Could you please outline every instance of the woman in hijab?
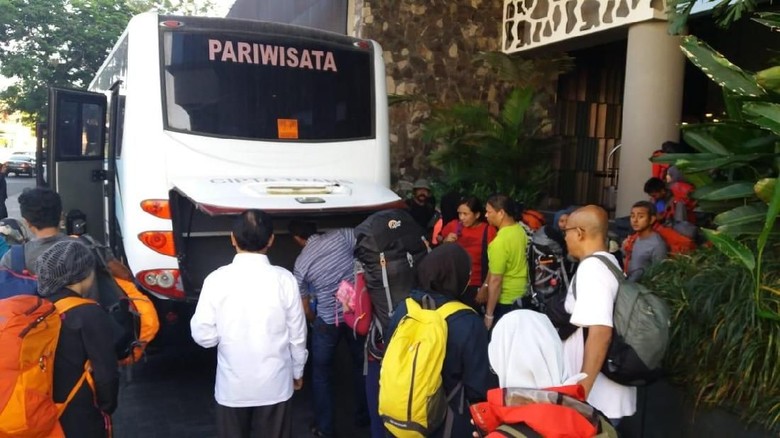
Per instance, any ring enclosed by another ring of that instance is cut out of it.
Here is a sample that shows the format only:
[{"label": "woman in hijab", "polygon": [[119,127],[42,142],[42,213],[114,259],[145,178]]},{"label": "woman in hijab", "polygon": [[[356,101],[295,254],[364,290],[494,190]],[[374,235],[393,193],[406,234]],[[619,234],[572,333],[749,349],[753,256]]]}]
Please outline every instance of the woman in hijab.
[{"label": "woman in hijab", "polygon": [[[470,423],[469,404],[484,401],[488,389],[496,386],[495,381],[489,370],[487,349],[488,341],[488,334],[483,322],[476,312],[465,310],[454,314],[447,319],[448,330],[446,351],[442,369],[443,388],[448,395],[459,383],[463,384],[463,392],[452,397],[449,405],[455,415],[451,435],[444,436],[444,426],[430,436],[437,437],[469,437],[474,429]],[[431,297],[438,308],[448,301],[460,300],[469,283],[471,261],[467,252],[458,245],[441,245],[428,254],[418,266],[419,289],[411,292],[411,298],[421,304],[425,296]],[[395,311],[389,328],[388,339],[392,339],[392,334],[407,311],[405,302],[401,302]]]},{"label": "woman in hijab", "polygon": [[505,388],[513,387],[520,388],[545,388],[573,384],[585,376],[579,373],[571,378],[565,374],[562,344],[558,334],[548,318],[544,314],[528,310],[517,310],[509,313],[496,324],[488,349],[490,364],[498,377],[500,387]]}]

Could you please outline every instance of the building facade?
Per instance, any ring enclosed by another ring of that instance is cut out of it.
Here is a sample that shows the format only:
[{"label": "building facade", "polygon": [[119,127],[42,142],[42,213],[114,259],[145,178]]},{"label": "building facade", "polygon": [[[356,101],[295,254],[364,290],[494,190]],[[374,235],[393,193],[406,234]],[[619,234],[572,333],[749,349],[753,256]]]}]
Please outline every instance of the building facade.
[{"label": "building facade", "polygon": [[[551,52],[566,52],[575,59],[575,69],[558,78],[554,130],[562,139],[562,146],[554,164],[556,174],[547,207],[592,203],[601,204],[617,216],[626,215],[634,202],[645,198],[643,186],[650,173],[649,157],[666,141],[680,141],[680,124],[714,118],[724,110],[719,88],[686,60],[679,47],[679,37],[668,35],[664,0],[395,0],[293,0],[282,2],[267,0],[237,0],[227,16],[293,23],[376,40],[383,46],[389,94],[418,96],[419,100],[390,108],[392,178],[402,192],[409,187],[411,181],[432,172],[428,158],[433,146],[422,141],[422,123],[429,114],[431,103],[445,105],[457,102],[485,101],[496,111],[501,91],[486,67],[471,62],[479,52],[497,50],[514,55],[528,57]],[[758,71],[769,47],[780,47],[780,36],[748,20],[739,21],[726,32],[716,28],[706,9],[715,3],[699,2],[694,11],[704,15],[689,21],[690,32],[700,36],[739,65]]]}]

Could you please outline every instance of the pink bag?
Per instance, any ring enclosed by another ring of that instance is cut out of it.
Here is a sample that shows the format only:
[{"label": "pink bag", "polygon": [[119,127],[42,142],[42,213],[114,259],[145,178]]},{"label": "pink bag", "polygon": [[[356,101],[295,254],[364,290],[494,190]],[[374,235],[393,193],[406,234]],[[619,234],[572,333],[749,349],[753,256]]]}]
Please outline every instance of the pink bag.
[{"label": "pink bag", "polygon": [[353,330],[356,335],[363,336],[367,335],[372,317],[372,308],[363,273],[359,272],[355,276],[354,284],[346,280],[342,281],[336,294],[336,298],[343,305],[343,314],[344,322]]}]

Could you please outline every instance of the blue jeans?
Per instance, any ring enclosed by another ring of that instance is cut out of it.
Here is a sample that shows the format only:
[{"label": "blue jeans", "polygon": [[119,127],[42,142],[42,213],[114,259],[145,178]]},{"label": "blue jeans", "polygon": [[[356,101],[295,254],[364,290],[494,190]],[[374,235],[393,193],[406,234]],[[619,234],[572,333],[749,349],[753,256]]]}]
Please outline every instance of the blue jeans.
[{"label": "blue jeans", "polygon": [[383,421],[379,415],[378,410],[379,376],[381,368],[381,362],[369,358],[367,369],[366,382],[366,391],[365,396],[368,403],[370,422],[371,438],[384,438],[388,435],[384,427]]},{"label": "blue jeans", "polygon": [[333,397],[332,382],[332,371],[335,353],[340,339],[344,338],[348,345],[352,361],[354,399],[356,406],[355,423],[367,423],[368,417],[365,394],[365,380],[362,373],[364,337],[355,337],[351,328],[344,324],[338,325],[326,323],[318,316],[314,322],[312,332],[312,387],[314,396],[315,418],[315,427],[326,436],[334,435],[333,405],[335,401]]}]

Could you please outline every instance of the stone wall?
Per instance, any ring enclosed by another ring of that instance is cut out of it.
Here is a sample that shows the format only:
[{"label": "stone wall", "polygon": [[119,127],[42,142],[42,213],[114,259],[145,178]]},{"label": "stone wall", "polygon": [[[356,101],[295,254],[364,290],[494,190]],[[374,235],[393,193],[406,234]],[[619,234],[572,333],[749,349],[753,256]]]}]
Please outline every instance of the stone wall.
[{"label": "stone wall", "polygon": [[499,90],[488,69],[472,62],[475,55],[481,51],[500,50],[503,1],[497,0],[354,0],[353,35],[378,41],[383,47],[386,66],[388,95],[414,95],[422,98],[420,102],[392,105],[390,111],[391,173],[394,186],[402,192],[410,189],[411,180],[432,174],[428,156],[432,146],[421,141],[421,123],[430,112],[430,103],[449,104],[461,101],[468,102],[478,100],[491,102],[492,109],[497,110],[496,96]]}]

